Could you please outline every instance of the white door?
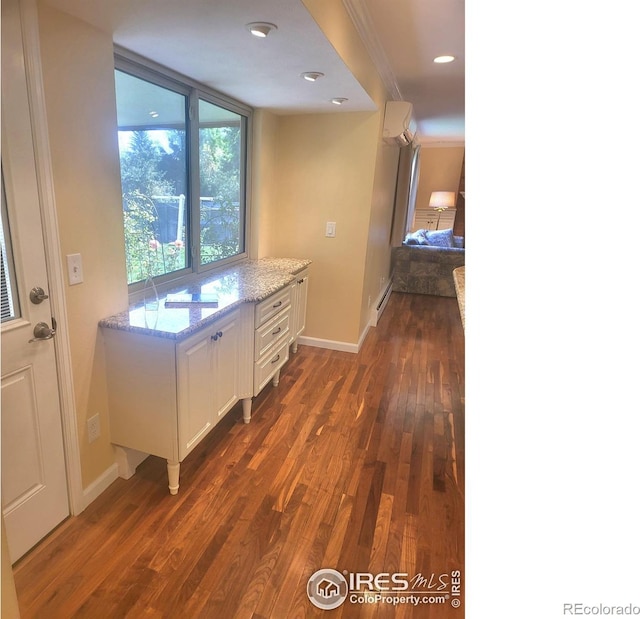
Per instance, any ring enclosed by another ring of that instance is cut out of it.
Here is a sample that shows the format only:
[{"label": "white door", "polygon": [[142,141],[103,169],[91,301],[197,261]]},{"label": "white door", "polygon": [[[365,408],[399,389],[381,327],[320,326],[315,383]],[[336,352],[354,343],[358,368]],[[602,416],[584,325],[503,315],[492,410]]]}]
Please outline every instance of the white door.
[{"label": "white door", "polygon": [[55,354],[54,325],[50,308],[37,176],[30,119],[18,0],[2,0],[2,153],[2,312],[1,335],[1,445],[2,505],[11,560],[15,562],[58,524],[69,515],[69,504]]}]

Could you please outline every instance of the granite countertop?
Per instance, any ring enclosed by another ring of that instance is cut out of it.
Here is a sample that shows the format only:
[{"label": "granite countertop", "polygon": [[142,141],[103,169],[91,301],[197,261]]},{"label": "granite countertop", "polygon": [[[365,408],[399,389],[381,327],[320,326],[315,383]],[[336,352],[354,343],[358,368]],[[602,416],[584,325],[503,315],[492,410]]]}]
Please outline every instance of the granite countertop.
[{"label": "granite countertop", "polygon": [[462,321],[464,330],[465,324],[465,267],[461,266],[453,270],[453,275],[455,288]]},{"label": "granite countertop", "polygon": [[[311,260],[284,258],[265,258],[257,260],[248,260],[213,274],[206,275],[200,280],[185,286],[173,289],[159,295],[158,311],[147,310],[143,301],[130,306],[128,310],[101,320],[99,326],[106,328],[126,331],[170,339],[181,340],[228,313],[243,303],[254,303],[259,302],[285,287],[295,279],[295,275],[310,264]],[[218,308],[165,308],[166,295],[170,293],[188,293],[215,294],[218,298]]]}]

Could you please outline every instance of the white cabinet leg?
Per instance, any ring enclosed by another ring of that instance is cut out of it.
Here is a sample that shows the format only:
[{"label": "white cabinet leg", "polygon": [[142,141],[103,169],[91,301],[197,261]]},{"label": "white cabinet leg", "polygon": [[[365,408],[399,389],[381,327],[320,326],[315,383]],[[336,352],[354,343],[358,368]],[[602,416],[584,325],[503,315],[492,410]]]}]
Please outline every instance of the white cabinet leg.
[{"label": "white cabinet leg", "polygon": [[277,387],[279,385],[280,377],[280,370],[281,369],[277,370],[273,377],[272,383],[274,387]]},{"label": "white cabinet leg", "polygon": [[292,347],[292,351],[294,354],[297,353],[298,349],[298,339],[296,338],[293,342]]},{"label": "white cabinet leg", "polygon": [[246,425],[250,422],[251,418],[252,399],[253,398],[249,397],[242,400],[243,414],[243,420]]},{"label": "white cabinet leg", "polygon": [[179,483],[180,462],[175,461],[167,460],[167,468],[169,484],[169,490],[171,495],[175,495],[178,493]]}]

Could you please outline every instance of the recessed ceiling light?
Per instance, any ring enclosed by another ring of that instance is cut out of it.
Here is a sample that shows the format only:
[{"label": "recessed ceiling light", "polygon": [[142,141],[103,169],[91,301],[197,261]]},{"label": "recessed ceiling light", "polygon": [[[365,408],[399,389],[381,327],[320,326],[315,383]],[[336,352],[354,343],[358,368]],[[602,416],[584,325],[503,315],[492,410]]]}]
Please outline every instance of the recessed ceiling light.
[{"label": "recessed ceiling light", "polygon": [[453,62],[455,59],[455,57],[451,55],[444,55],[434,58],[433,62],[436,63],[440,63],[440,64]]},{"label": "recessed ceiling light", "polygon": [[324,74],[320,72],[305,72],[300,75],[305,79],[305,80],[313,82],[320,78],[324,76]]},{"label": "recessed ceiling light", "polygon": [[155,111],[150,111],[149,114],[152,118],[156,118],[159,117],[159,113]]},{"label": "recessed ceiling light", "polygon": [[332,103],[337,105],[341,105],[349,99],[341,97],[336,97],[331,100]]},{"label": "recessed ceiling light", "polygon": [[246,27],[251,33],[253,35],[260,38],[266,38],[272,30],[277,30],[277,26],[274,24],[266,22],[253,22],[246,25]]}]

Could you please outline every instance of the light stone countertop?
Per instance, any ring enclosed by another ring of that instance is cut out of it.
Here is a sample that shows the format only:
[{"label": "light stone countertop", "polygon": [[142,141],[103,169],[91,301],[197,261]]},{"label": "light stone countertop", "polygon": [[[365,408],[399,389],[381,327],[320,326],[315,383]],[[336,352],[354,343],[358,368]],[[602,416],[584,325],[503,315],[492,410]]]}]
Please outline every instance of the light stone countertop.
[{"label": "light stone countertop", "polygon": [[465,326],[465,267],[461,266],[453,270],[454,283],[463,326],[463,330]]},{"label": "light stone countertop", "polygon": [[[130,306],[128,310],[99,321],[101,327],[178,340],[185,338],[226,314],[243,303],[258,303],[288,285],[295,279],[295,275],[309,265],[312,261],[305,259],[277,258],[264,258],[257,260],[248,260],[213,274],[206,275],[199,281],[179,288],[173,289],[159,295],[159,306],[157,311],[148,311],[142,302]],[[216,294],[219,304],[217,308],[165,308],[166,295],[170,293],[187,293]]]}]

